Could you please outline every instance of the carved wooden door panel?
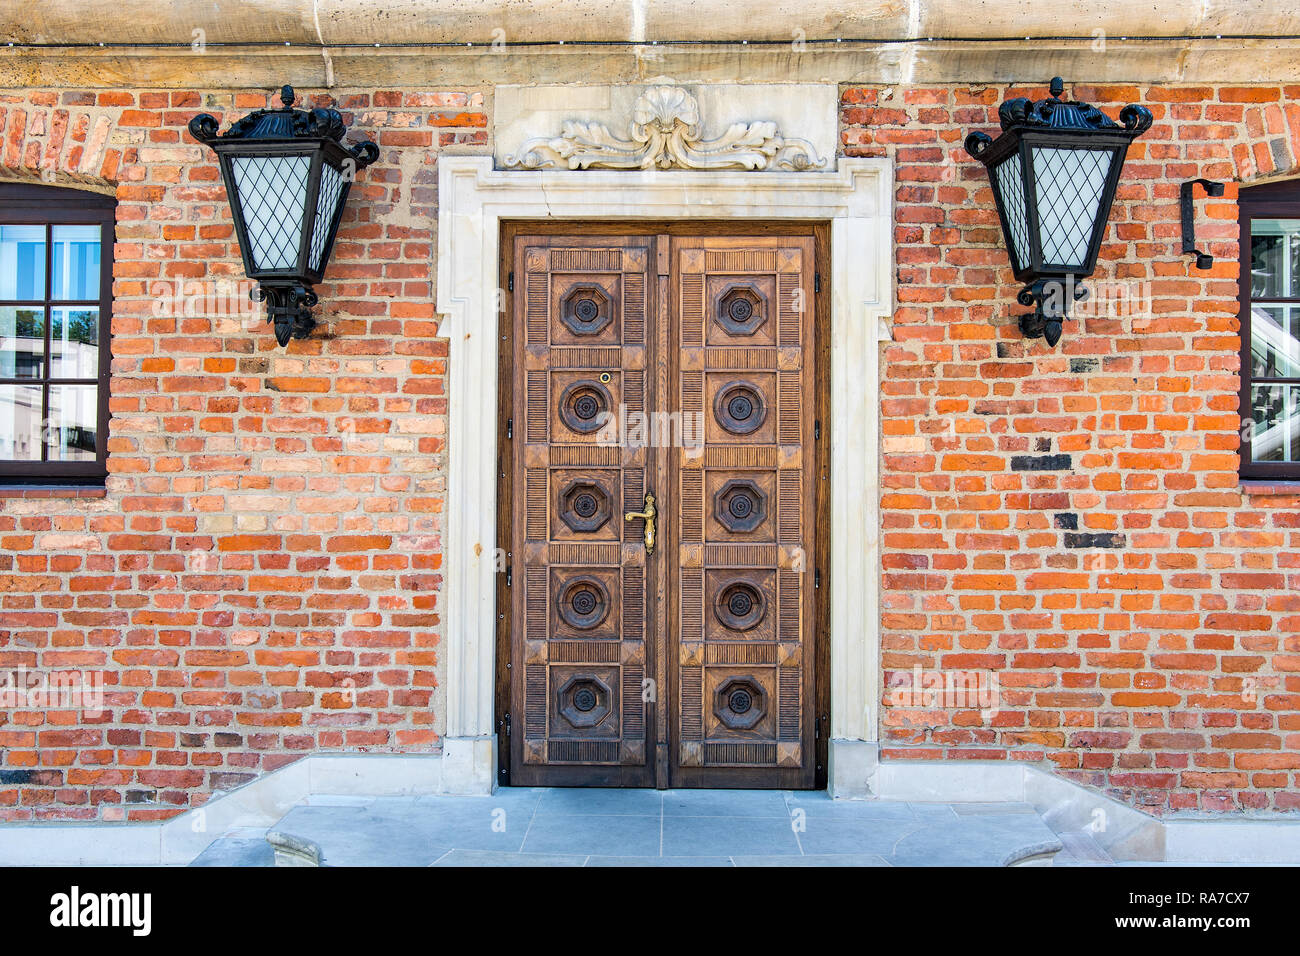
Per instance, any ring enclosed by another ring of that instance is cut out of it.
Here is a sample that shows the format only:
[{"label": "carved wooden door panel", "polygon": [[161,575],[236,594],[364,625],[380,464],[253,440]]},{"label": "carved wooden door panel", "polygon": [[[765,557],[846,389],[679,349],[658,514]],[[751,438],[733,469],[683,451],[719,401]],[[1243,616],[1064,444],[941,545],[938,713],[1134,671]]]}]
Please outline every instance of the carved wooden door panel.
[{"label": "carved wooden door panel", "polygon": [[651,606],[642,520],[624,521],[625,512],[643,510],[650,449],[623,444],[609,426],[628,414],[644,412],[655,383],[647,320],[655,285],[654,237],[519,236],[514,243],[515,309],[513,404],[515,411],[512,558],[512,625],[511,783],[528,785],[653,786],[652,707],[643,701],[645,682],[655,661],[649,613]]},{"label": "carved wooden door panel", "polygon": [[676,563],[668,567],[677,607],[666,659],[676,664],[672,701],[672,782],[674,786],[811,787],[814,779],[814,577],[812,565],[815,504],[814,239],[775,236],[720,238],[675,237],[672,258],[677,363],[675,383],[684,420],[696,415],[703,419],[703,448],[672,450],[673,473]]},{"label": "carved wooden door panel", "polygon": [[[812,787],[815,779],[815,415],[815,241],[811,235],[642,235],[514,235],[509,252],[513,294],[509,377],[512,429],[506,440],[510,487],[507,675],[509,781],[515,785]],[[630,515],[648,510],[648,494],[656,498],[653,521]]]}]

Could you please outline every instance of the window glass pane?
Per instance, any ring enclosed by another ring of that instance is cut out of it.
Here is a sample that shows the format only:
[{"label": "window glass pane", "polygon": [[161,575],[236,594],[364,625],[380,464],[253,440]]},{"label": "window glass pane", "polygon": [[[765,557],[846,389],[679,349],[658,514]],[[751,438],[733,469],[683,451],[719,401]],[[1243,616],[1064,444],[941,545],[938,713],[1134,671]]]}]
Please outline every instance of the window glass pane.
[{"label": "window glass pane", "polygon": [[1251,267],[1252,273],[1251,292],[1252,298],[1300,298],[1300,219],[1256,219],[1251,221]]},{"label": "window glass pane", "polygon": [[40,432],[41,428],[41,388],[36,386],[18,385],[0,385],[0,460],[41,460]]},{"label": "window glass pane", "polygon": [[99,309],[91,307],[51,308],[51,378],[94,378],[98,377],[99,357]]},{"label": "window glass pane", "polygon": [[49,461],[93,461],[96,456],[97,386],[91,385],[51,385],[49,391],[50,398],[47,433],[48,457]]},{"label": "window glass pane", "polygon": [[0,307],[0,378],[41,378],[44,373],[44,308]]},{"label": "window glass pane", "polygon": [[2,225],[0,229],[0,300],[44,300],[45,294],[45,225]]},{"label": "window glass pane", "polygon": [[1281,378],[1300,377],[1300,306],[1266,305],[1254,305],[1251,311],[1251,375],[1255,378]]},{"label": "window glass pane", "polygon": [[1259,462],[1300,462],[1300,385],[1256,385],[1251,388],[1253,426],[1250,443],[1252,460]]},{"label": "window glass pane", "polygon": [[100,261],[100,227],[96,225],[54,225],[52,229],[52,297],[56,300],[87,300],[99,298]]}]

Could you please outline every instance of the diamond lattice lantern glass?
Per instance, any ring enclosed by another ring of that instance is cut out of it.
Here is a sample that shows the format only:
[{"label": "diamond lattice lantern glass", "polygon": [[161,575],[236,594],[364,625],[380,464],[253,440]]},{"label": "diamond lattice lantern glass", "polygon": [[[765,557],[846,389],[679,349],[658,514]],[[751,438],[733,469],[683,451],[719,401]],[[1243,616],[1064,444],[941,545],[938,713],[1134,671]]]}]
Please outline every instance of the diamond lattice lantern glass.
[{"label": "diamond lattice lantern glass", "polygon": [[217,153],[247,276],[260,284],[253,298],[267,303],[268,320],[274,324],[276,339],[283,347],[292,338],[306,338],[316,325],[310,309],[318,300],[312,287],[322,279],[331,253],[344,205],[356,172],[378,159],[378,147],[368,140],[348,149],[341,143],[346,130],[340,113],[331,109],[294,110],[295,91],[285,85],[280,95],[283,108],[256,111],[235,123],[219,136],[217,119],[207,113],[197,115],[188,125],[192,135]]},{"label": "diamond lattice lantern glass", "polygon": [[1020,304],[1036,306],[1035,312],[1021,316],[1020,327],[1026,337],[1044,337],[1050,346],[1056,345],[1072,303],[1088,295],[1078,281],[1092,275],[1129,144],[1151,126],[1153,116],[1143,105],[1128,105],[1121,111],[1119,124],[1089,104],[1061,99],[1065,84],[1058,76],[1051,81],[1050,98],[1032,102],[1024,98],[1009,99],[998,110],[1003,133],[995,140],[981,132],[973,132],[964,140],[967,152],[986,166],[1016,279],[1027,284],[1017,297]]}]

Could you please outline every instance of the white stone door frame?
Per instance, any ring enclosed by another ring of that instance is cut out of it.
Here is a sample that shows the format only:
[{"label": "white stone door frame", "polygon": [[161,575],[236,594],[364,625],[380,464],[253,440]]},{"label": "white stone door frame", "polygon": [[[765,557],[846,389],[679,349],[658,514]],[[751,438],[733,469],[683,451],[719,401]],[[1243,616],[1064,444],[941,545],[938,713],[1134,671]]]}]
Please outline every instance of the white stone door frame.
[{"label": "white stone door frame", "polygon": [[831,346],[831,705],[830,790],[837,795],[864,794],[877,754],[880,671],[879,422],[879,342],[888,340],[893,307],[893,169],[889,159],[841,158],[834,172],[634,171],[500,171],[489,156],[441,156],[439,162],[437,309],[444,318],[440,333],[449,339],[446,524],[442,653],[447,713],[443,760],[444,791],[491,793],[497,772],[494,706],[496,599],[498,382],[501,222],[508,220],[814,220],[831,222]]}]

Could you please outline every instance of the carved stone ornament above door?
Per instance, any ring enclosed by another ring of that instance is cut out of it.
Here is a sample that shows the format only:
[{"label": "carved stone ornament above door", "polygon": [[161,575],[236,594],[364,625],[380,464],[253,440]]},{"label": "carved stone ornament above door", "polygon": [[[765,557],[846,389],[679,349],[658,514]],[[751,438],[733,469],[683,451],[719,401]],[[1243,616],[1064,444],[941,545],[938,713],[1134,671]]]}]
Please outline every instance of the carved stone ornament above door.
[{"label": "carved stone ornament above door", "polygon": [[559,136],[535,138],[524,143],[518,152],[504,157],[507,169],[607,169],[774,170],[805,171],[826,169],[827,163],[808,140],[782,136],[775,122],[765,121],[731,124],[719,137],[705,140],[698,101],[684,88],[664,85],[652,87],[640,95],[633,106],[628,138],[622,138],[601,122],[564,121]]}]

